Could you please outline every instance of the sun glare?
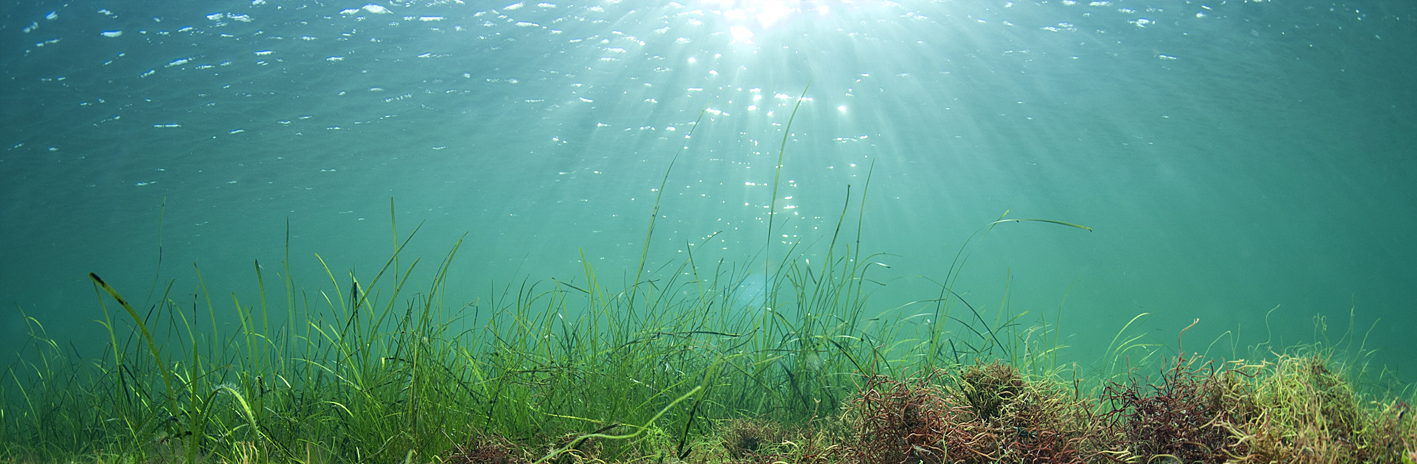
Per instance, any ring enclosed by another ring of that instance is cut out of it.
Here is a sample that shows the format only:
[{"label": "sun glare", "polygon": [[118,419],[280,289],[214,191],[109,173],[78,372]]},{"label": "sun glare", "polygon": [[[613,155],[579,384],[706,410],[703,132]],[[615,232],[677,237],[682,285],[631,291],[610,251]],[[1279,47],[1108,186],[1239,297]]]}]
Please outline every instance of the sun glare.
[{"label": "sun glare", "polygon": [[795,15],[812,14],[819,16],[828,16],[833,10],[825,5],[805,7],[800,2],[792,1],[706,0],[700,3],[704,9],[720,16],[729,24],[729,31],[734,43],[753,44],[755,36],[762,36],[765,31],[789,20]]},{"label": "sun glare", "polygon": [[734,43],[752,43],[753,32],[746,27],[738,25],[730,26],[730,34],[732,37]]}]

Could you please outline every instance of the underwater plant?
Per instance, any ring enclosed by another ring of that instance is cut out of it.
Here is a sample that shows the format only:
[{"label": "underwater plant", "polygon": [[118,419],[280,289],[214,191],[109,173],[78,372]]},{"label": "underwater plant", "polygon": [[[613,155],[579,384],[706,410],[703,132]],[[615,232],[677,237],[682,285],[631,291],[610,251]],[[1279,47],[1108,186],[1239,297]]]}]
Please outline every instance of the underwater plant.
[{"label": "underwater plant", "polygon": [[1235,370],[1251,381],[1245,387],[1244,407],[1230,433],[1240,446],[1230,458],[1236,462],[1393,462],[1406,462],[1409,444],[1417,434],[1417,427],[1407,415],[1408,403],[1401,400],[1363,401],[1343,374],[1332,370],[1321,355],[1303,349],[1279,355],[1276,360],[1252,364],[1236,363]]},{"label": "underwater plant", "polygon": [[962,397],[973,413],[979,420],[992,420],[998,418],[1003,412],[1004,406],[1015,402],[1019,398],[1024,382],[1012,365],[997,361],[967,366],[958,377],[957,386],[957,395]]},{"label": "underwater plant", "polygon": [[1108,382],[1100,397],[1111,406],[1104,416],[1125,438],[1126,454],[1147,463],[1156,460],[1183,462],[1222,462],[1232,454],[1235,446],[1223,424],[1234,420],[1238,412],[1234,403],[1225,401],[1224,387],[1233,385],[1218,383],[1233,377],[1218,376],[1214,365],[1208,362],[1195,366],[1195,358],[1187,360],[1181,348],[1181,338],[1185,332],[1199,323],[1198,318],[1178,333],[1178,352],[1170,366],[1163,370],[1158,383],[1145,383],[1134,371],[1128,372],[1125,383]]},{"label": "underwater plant", "polygon": [[[860,394],[851,402],[851,422],[855,431],[854,451],[858,462],[867,463],[882,462],[916,464],[937,464],[949,461],[951,451],[957,455],[978,450],[949,449],[946,437],[950,427],[958,423],[963,411],[947,403],[945,391],[930,382],[941,373],[937,371],[927,376],[909,381],[894,380],[880,375],[867,376]],[[992,458],[988,453],[981,456]]]},{"label": "underwater plant", "polygon": [[[1014,463],[1072,463],[1079,464],[1105,458],[1116,446],[1113,436],[1097,418],[1097,402],[1063,388],[1056,377],[1024,378],[1006,368],[1007,364],[996,361],[986,364],[976,364],[966,369],[965,374],[973,370],[978,373],[971,377],[975,393],[991,387],[999,401],[998,411],[993,417],[1005,433],[999,462]],[[962,374],[960,384],[965,382]]]},{"label": "underwater plant", "polygon": [[443,464],[524,464],[528,462],[524,457],[519,455],[516,446],[504,437],[497,435],[481,435],[471,437],[466,443],[456,444],[448,455],[442,458]]},{"label": "underwater plant", "polygon": [[1208,364],[1195,367],[1178,354],[1172,368],[1165,371],[1159,384],[1144,384],[1136,378],[1130,378],[1127,384],[1114,383],[1106,387],[1101,397],[1113,408],[1105,414],[1107,419],[1124,434],[1128,452],[1146,462],[1158,459],[1174,460],[1178,462],[1223,462],[1232,450],[1233,444],[1220,422],[1231,420],[1232,410],[1213,396],[1215,372]]},{"label": "underwater plant", "polygon": [[867,378],[859,395],[852,400],[843,415],[854,429],[853,455],[857,462],[962,463],[1080,463],[1111,460],[1117,455],[1116,442],[1109,429],[1096,415],[1097,402],[1067,391],[1053,379],[1031,379],[1023,377],[1009,365],[996,360],[963,366],[959,371],[934,370],[930,375],[900,380],[877,375]]}]

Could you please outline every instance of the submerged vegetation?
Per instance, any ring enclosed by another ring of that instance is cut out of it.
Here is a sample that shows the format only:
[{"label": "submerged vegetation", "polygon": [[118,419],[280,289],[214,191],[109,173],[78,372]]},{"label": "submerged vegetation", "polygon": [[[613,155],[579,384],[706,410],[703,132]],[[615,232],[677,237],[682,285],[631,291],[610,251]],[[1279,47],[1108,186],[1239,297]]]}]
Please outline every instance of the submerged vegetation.
[{"label": "submerged vegetation", "polygon": [[[1266,355],[1256,347],[1246,360],[1216,361],[1141,343],[1123,327],[1114,339],[1103,373],[1084,380],[1082,368],[1060,363],[1056,321],[1024,327],[1022,316],[997,308],[993,318],[955,293],[953,283],[968,256],[965,243],[929,305],[929,322],[921,327],[899,323],[914,316],[869,309],[874,265],[859,243],[864,194],[854,197],[848,196],[818,266],[800,258],[808,246],[800,242],[767,257],[767,290],[753,311],[732,311],[750,271],[720,262],[696,262],[694,245],[661,272],[644,270],[660,202],[655,202],[638,270],[623,284],[606,283],[587,260],[577,280],[528,281],[496,290],[489,299],[466,305],[443,300],[458,242],[421,283],[413,280],[418,262],[400,255],[415,233],[396,237],[391,256],[373,276],[339,275],[324,266],[327,290],[307,294],[292,278],[288,255],[274,278],[255,265],[256,299],[221,302],[200,279],[192,289],[176,289],[170,281],[152,302],[136,307],[97,275],[90,275],[108,340],[102,357],[86,358],[52,338],[37,318],[25,316],[31,340],[0,383],[0,462],[327,462],[564,463],[591,462],[816,463],[968,463],[1417,462],[1417,431],[1405,393],[1380,397],[1356,391],[1353,380],[1363,372],[1331,345],[1301,346]],[[980,229],[979,238],[1002,223],[1032,221],[1091,230],[1054,220],[1000,218]],[[223,331],[216,322],[234,309],[239,330]],[[1124,368],[1117,361],[1135,353],[1147,362]]]}]

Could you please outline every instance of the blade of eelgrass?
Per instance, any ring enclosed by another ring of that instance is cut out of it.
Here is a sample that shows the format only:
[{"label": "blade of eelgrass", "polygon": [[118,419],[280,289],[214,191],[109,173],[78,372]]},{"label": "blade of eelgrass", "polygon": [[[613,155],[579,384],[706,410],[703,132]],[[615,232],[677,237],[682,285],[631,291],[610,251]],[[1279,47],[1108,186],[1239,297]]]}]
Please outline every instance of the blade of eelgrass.
[{"label": "blade of eelgrass", "polygon": [[[765,275],[769,273],[770,262],[772,258],[770,253],[771,245],[774,240],[772,232],[775,215],[775,208],[779,186],[786,144],[791,135],[790,129],[795,120],[795,116],[805,98],[805,95],[810,88],[811,82],[809,80],[796,102],[794,108],[784,129],[784,134],[780,146],[779,152],[775,166],[774,182],[769,205],[769,213],[767,219],[767,231],[764,252],[765,261],[764,266]],[[765,307],[770,307],[771,297],[764,300]],[[767,295],[777,293],[769,290]]]},{"label": "blade of eelgrass", "polygon": [[[953,297],[958,299],[958,295],[953,289],[955,283],[961,274],[961,270],[972,254],[967,252],[970,243],[975,241],[977,235],[980,241],[999,224],[1007,222],[1038,222],[1055,224],[1091,231],[1090,227],[1063,221],[1048,219],[1026,218],[1005,218],[1010,211],[1006,210],[998,219],[983,226],[970,235],[957,252],[951,264],[941,287],[940,295],[937,301],[933,322],[931,342],[929,348],[932,353],[939,353],[944,348],[938,341],[944,333],[940,326],[946,320],[952,319],[949,315],[952,309],[950,303]],[[1009,350],[999,343],[993,331],[985,324],[991,336],[999,347],[1007,354]],[[976,310],[965,302],[978,320],[984,322]]]},{"label": "blade of eelgrass", "polygon": [[[655,201],[651,211],[651,215],[646,232],[639,261],[632,284],[638,286],[643,273],[646,261],[648,257],[649,249],[665,186],[677,158],[687,149],[687,144],[683,144],[672,158],[662,177],[660,186],[656,193]],[[693,126],[685,137],[686,141],[691,139],[694,131],[698,128],[703,116],[707,113],[710,102],[700,112]],[[630,313],[626,316],[633,319],[635,294],[638,293],[632,291],[630,295]]]},{"label": "blade of eelgrass", "polygon": [[563,447],[556,449],[533,464],[540,464],[556,458],[568,451],[574,449],[587,439],[598,438],[612,440],[617,440],[633,438],[645,432],[661,417],[677,404],[686,400],[693,396],[704,388],[701,386],[696,386],[667,405],[642,426],[638,426],[633,433],[618,435],[610,435],[602,433],[594,433],[581,435]]},{"label": "blade of eelgrass", "polygon": [[988,224],[991,225],[1007,222],[1039,222],[1056,224],[1081,229],[1086,230],[1092,233],[1093,229],[1089,227],[1073,223],[1048,219],[1026,218],[1010,218],[1008,219],[1001,219]]},{"label": "blade of eelgrass", "polygon": [[94,273],[89,274],[92,281],[125,309],[139,329],[162,376],[167,393],[167,400],[169,411],[173,414],[177,414],[176,397],[172,383],[171,374],[168,370],[164,368],[165,364],[159,351],[146,325],[129,303],[120,296],[117,291],[110,286]]},{"label": "blade of eelgrass", "polygon": [[154,277],[147,298],[150,300],[160,279],[163,253],[162,235],[163,223],[165,212],[166,197],[163,198],[159,208],[159,214],[157,230],[157,259],[154,271]]}]

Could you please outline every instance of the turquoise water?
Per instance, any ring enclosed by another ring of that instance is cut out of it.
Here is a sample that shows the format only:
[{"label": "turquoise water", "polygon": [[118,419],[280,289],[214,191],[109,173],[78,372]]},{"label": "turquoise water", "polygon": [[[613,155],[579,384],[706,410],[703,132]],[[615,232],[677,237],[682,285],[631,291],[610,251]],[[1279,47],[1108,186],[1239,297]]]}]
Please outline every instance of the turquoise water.
[{"label": "turquoise water", "polygon": [[[427,270],[463,236],[447,298],[471,303],[523,278],[584,282],[582,254],[604,280],[634,274],[658,187],[675,154],[686,147],[669,173],[650,249],[650,270],[696,246],[703,256],[762,276],[768,206],[777,206],[770,256],[800,240],[802,261],[821,255],[848,193],[858,199],[873,165],[860,244],[881,263],[872,311],[912,311],[933,296],[969,235],[1002,215],[1083,223],[1093,232],[1042,223],[1005,223],[974,243],[955,289],[979,307],[1060,316],[1069,357],[1086,361],[1137,313],[1152,313],[1142,328],[1167,345],[1196,317],[1184,348],[1230,357],[1234,346],[1313,341],[1315,315],[1327,317],[1331,336],[1342,335],[1351,310],[1380,362],[1412,381],[1417,207],[1414,173],[1414,6],[1401,2],[974,2],[835,3],[455,2],[28,2],[6,6],[0,48],[4,124],[0,128],[0,352],[12,355],[25,335],[22,311],[80,352],[100,349],[97,301],[86,273],[95,272],[136,302],[150,304],[170,278],[178,305],[192,305],[196,263],[214,295],[254,298],[256,261],[273,275],[288,245],[294,279],[311,293],[330,286],[315,252],[338,274],[372,275],[391,253],[390,198],[401,237],[423,224],[403,257],[421,257]],[[805,87],[807,97],[793,122],[773,203],[774,167],[789,114]]]}]

